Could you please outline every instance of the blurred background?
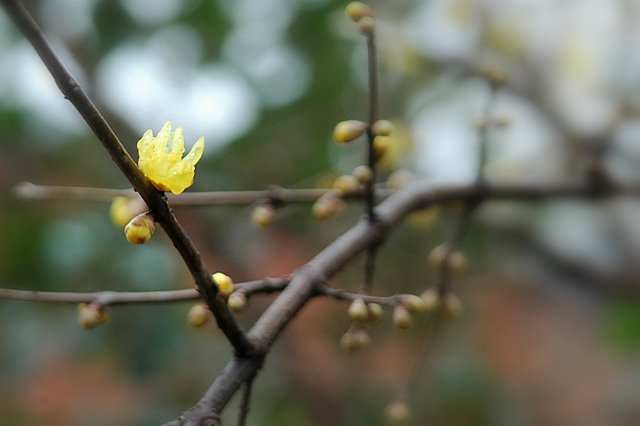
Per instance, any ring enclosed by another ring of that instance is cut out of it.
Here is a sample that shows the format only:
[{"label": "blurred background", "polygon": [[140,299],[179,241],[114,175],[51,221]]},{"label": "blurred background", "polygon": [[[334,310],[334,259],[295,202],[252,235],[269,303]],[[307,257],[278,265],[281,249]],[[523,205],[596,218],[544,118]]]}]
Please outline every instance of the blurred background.
[{"label": "blurred background", "polygon": [[[54,0],[25,2],[65,63],[97,104],[134,157],[136,140],[148,129],[158,130],[166,120],[183,125],[187,146],[204,134],[207,146],[191,191],[260,190],[271,184],[294,188],[328,186],[337,175],[348,173],[364,159],[363,143],[338,146],[331,141],[332,126],[340,120],[366,118],[366,48],[355,26],[343,15],[346,2],[327,0],[113,0]],[[490,66],[507,75],[508,85],[495,96],[491,115],[510,124],[490,130],[486,178],[500,182],[554,182],[581,176],[592,153],[603,145],[605,170],[618,182],[640,185],[640,119],[640,0],[409,0],[372,3],[377,17],[381,78],[381,113],[396,124],[393,150],[382,163],[382,180],[401,167],[429,180],[469,183],[477,172],[478,130],[474,127],[490,92],[477,70]],[[617,197],[604,200],[571,200],[535,203],[488,203],[478,212],[463,243],[471,268],[452,282],[466,312],[438,335],[411,399],[415,425],[640,425],[640,269],[640,206],[635,199]],[[126,188],[128,184],[69,103],[61,96],[43,65],[4,14],[0,16],[0,287],[51,291],[160,290],[192,287],[188,272],[161,231],[145,247],[130,246],[109,219],[109,203],[19,200],[12,193],[18,183]],[[79,328],[75,306],[2,301],[0,305],[0,410],[5,425],[154,425],[170,420],[196,402],[229,358],[230,348],[213,324],[197,331],[186,325],[187,304],[113,308],[111,324],[91,331]],[[339,339],[349,326],[345,303],[318,299],[309,305],[278,341],[255,385],[249,425],[383,425],[383,407],[393,398],[416,354],[425,319],[417,316],[411,331],[394,330],[389,317],[371,329],[373,346],[354,355],[340,350]],[[309,204],[284,207],[273,226],[263,231],[249,223],[251,207],[177,208],[177,215],[202,252],[211,271],[226,271],[236,282],[291,273],[358,220],[362,207],[353,204],[340,216],[321,223],[311,219]],[[374,294],[419,293],[434,282],[425,255],[449,235],[458,210],[452,205],[413,216],[387,239],[379,255]],[[361,283],[363,259],[357,259],[330,284],[356,292]],[[258,295],[239,319],[248,328],[271,300]],[[237,409],[234,400],[224,414],[231,424]]]}]

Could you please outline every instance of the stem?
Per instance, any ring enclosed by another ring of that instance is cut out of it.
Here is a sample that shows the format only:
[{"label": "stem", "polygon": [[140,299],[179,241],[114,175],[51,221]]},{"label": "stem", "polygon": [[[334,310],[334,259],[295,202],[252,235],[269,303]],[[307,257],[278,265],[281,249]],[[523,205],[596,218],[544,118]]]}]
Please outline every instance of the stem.
[{"label": "stem", "polygon": [[251,397],[252,387],[255,376],[253,376],[245,383],[238,417],[237,426],[245,426],[249,411],[251,401]]},{"label": "stem", "polygon": [[378,119],[378,81],[377,52],[375,44],[375,30],[365,36],[367,41],[368,65],[369,99],[369,113],[367,133],[367,154],[366,163],[371,171],[372,175],[371,180],[366,184],[365,191],[366,214],[370,222],[376,222],[375,209],[375,198],[374,187],[377,175],[375,150],[373,146],[375,137],[373,130],[373,125]]},{"label": "stem", "polygon": [[251,352],[252,346],[224,301],[217,295],[217,288],[214,284],[198,251],[175,217],[163,193],[157,191],[139,169],[102,115],[77,82],[66,69],[54,52],[38,26],[29,13],[18,0],[0,0],[6,12],[34,48],[53,77],[61,92],[73,105],[100,141],[118,167],[147,204],[156,221],[161,225],[183,259],[191,273],[200,293],[213,313],[218,325],[237,352],[241,354]]}]

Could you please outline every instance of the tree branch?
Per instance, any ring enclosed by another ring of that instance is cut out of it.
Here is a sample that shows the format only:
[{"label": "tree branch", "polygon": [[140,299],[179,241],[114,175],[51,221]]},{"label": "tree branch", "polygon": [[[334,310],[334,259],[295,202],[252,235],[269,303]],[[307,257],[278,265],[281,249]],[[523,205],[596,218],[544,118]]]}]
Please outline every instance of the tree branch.
[{"label": "tree branch", "polygon": [[[150,304],[190,301],[202,299],[197,289],[185,289],[161,291],[133,292],[108,291],[88,292],[58,292],[34,291],[0,288],[0,300],[9,300],[33,302],[70,304],[87,303],[102,306],[110,306],[134,304]],[[248,296],[254,294],[266,294],[281,291],[285,288],[289,280],[288,276],[280,278],[269,278],[234,284],[234,291],[239,291]]]},{"label": "tree branch", "polygon": [[[587,198],[593,195],[591,189],[586,183],[560,183],[552,185],[504,185],[485,183],[480,187],[475,185],[457,186],[437,186],[424,182],[414,182],[379,204],[376,209],[377,221],[372,224],[365,218],[329,245],[308,263],[293,274],[289,284],[264,313],[249,332],[249,336],[256,345],[256,354],[266,354],[282,331],[327,281],[356,256],[383,237],[411,212],[439,202],[458,200],[473,202],[496,200],[534,201],[552,198]],[[179,420],[167,424],[172,425],[192,426],[199,425],[202,420],[219,414],[239,387],[253,375],[262,364],[262,357],[246,358],[234,357],[216,379],[198,403],[184,413]],[[612,189],[611,196],[617,192]]]},{"label": "tree branch", "polygon": [[[179,195],[167,194],[167,198],[172,206],[185,206],[248,205],[269,200],[278,204],[286,204],[309,203],[314,202],[323,195],[333,189],[329,188],[313,188],[291,189],[274,186],[266,190],[259,191],[231,191],[209,192],[186,192]],[[37,185],[29,182],[24,182],[14,186],[14,194],[19,198],[31,200],[67,200],[111,202],[115,196],[122,196],[131,197],[136,195],[132,189],[118,189],[66,186]],[[342,196],[346,199],[362,199],[364,195],[364,189]],[[385,188],[376,188],[377,197],[385,198],[393,191]]]},{"label": "tree branch", "polygon": [[142,173],[99,111],[61,62],[54,52],[38,26],[23,5],[17,0],[0,0],[6,12],[34,48],[53,77],[61,92],[74,106],[89,126],[125,176],[147,204],[154,218],[162,227],[180,254],[191,273],[200,293],[213,313],[218,325],[238,353],[245,354],[251,351],[252,346],[224,301],[217,295],[217,287],[213,282],[198,251],[175,217],[163,193],[156,190]]}]

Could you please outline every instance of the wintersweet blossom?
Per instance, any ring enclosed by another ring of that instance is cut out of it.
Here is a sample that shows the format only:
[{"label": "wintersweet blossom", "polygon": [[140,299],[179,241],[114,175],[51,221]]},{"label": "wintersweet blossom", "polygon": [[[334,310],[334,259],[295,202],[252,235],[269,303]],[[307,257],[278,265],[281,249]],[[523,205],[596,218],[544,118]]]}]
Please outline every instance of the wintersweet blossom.
[{"label": "wintersweet blossom", "polygon": [[178,125],[172,133],[170,122],[166,122],[154,138],[152,130],[147,130],[137,144],[139,156],[138,165],[141,170],[159,191],[170,191],[175,194],[180,194],[194,182],[195,164],[200,160],[205,146],[204,137],[200,137],[195,143],[188,154],[182,159],[185,150],[182,127]]}]

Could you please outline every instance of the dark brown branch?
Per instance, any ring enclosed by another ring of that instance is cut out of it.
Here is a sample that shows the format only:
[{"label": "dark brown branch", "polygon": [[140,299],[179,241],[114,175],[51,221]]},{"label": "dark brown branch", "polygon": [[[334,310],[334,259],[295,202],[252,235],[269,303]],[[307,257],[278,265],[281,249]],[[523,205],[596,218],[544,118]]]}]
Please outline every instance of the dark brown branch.
[{"label": "dark brown branch", "polygon": [[[312,297],[322,288],[323,284],[356,256],[389,232],[411,211],[427,207],[435,203],[456,200],[463,200],[475,202],[482,200],[506,200],[533,201],[559,197],[570,198],[585,198],[591,195],[589,186],[580,182],[572,183],[561,183],[554,185],[505,185],[485,184],[481,187],[474,186],[436,186],[423,182],[414,182],[379,204],[376,209],[378,221],[372,224],[365,218],[333,242],[308,263],[292,275],[290,283],[268,308],[248,334],[256,344],[259,353],[266,354],[281,332]],[[231,360],[197,404],[185,412],[179,421],[169,423],[173,425],[194,426],[199,424],[202,419],[219,414],[239,387],[253,375],[263,362],[261,358],[236,358]]]},{"label": "dark brown branch", "polygon": [[219,326],[237,352],[243,354],[250,352],[252,346],[224,301],[217,294],[217,288],[214,284],[198,251],[176,219],[164,195],[154,188],[140,170],[96,107],[57,57],[38,26],[23,5],[18,0],[0,0],[6,12],[34,48],[53,77],[61,92],[74,106],[89,126],[125,176],[147,204],[155,219],[162,227],[180,254],[191,273],[199,291],[213,313]]}]

